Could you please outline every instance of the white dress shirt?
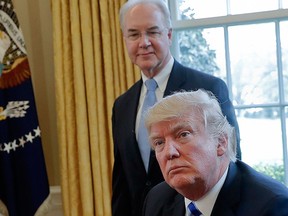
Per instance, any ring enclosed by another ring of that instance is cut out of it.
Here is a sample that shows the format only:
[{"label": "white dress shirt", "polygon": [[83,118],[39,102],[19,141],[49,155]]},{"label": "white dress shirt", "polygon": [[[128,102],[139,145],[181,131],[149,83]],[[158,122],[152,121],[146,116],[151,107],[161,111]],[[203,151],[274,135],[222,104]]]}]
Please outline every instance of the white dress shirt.
[{"label": "white dress shirt", "polygon": [[200,199],[196,201],[193,201],[186,198],[185,199],[186,214],[184,215],[189,216],[191,214],[188,208],[188,205],[191,203],[189,202],[193,202],[197,209],[203,213],[200,215],[206,216],[210,216],[215,203],[218,195],[222,187],[227,176],[228,170],[228,166],[227,168],[220,180],[217,183],[205,196]]}]

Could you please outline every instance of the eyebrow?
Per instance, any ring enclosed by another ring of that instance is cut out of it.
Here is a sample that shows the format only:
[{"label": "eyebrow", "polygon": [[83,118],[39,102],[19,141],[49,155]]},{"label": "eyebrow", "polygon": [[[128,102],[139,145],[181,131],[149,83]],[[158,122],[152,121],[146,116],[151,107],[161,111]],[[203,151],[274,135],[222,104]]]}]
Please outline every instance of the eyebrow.
[{"label": "eyebrow", "polygon": [[[158,26],[153,26],[151,27],[150,27],[144,31],[158,30],[161,28]],[[129,32],[137,32],[140,30],[132,28],[127,30]]]},{"label": "eyebrow", "polygon": [[173,125],[169,128],[169,131],[175,133],[175,132],[183,129],[184,128],[192,128],[190,122],[189,122],[183,121],[185,122],[179,122]]},{"label": "eyebrow", "polygon": [[[189,128],[193,130],[195,130],[192,127],[191,123],[190,122],[186,122],[186,121],[184,122],[179,122],[175,124],[169,126],[169,133],[172,133],[173,134],[178,131],[183,129],[184,128]],[[148,138],[152,140],[162,137],[157,134],[159,133],[151,133],[150,137]]]}]

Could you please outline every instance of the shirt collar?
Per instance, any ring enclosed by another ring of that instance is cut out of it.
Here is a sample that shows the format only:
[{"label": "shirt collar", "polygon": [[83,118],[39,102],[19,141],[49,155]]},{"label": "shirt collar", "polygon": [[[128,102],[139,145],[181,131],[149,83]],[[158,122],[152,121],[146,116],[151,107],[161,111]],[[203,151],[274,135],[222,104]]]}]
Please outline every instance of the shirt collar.
[{"label": "shirt collar", "polygon": [[202,212],[202,215],[206,216],[210,216],[215,203],[219,193],[224,183],[227,176],[228,170],[229,165],[226,169],[226,170],[223,175],[217,183],[205,196],[200,199],[196,201],[192,201],[186,198],[185,199],[185,206],[187,210],[190,202],[193,202],[196,207]]},{"label": "shirt collar", "polygon": [[[170,73],[171,73],[174,62],[174,58],[172,56],[166,65],[160,73],[159,73],[154,77],[152,78],[157,82],[159,90],[164,93],[168,80]],[[141,75],[143,82],[143,83],[148,79],[141,70]]]}]

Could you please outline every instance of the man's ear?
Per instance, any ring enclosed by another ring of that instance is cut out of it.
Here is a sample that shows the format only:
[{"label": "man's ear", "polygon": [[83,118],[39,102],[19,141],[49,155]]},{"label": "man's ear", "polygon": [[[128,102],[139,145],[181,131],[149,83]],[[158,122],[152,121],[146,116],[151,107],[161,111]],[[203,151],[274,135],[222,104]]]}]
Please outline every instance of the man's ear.
[{"label": "man's ear", "polygon": [[172,33],[173,31],[171,27],[169,30],[168,28],[168,36],[170,43],[169,45],[171,46],[172,44]]},{"label": "man's ear", "polygon": [[224,155],[228,148],[228,139],[226,134],[222,134],[218,139],[217,154],[219,156],[220,156]]}]

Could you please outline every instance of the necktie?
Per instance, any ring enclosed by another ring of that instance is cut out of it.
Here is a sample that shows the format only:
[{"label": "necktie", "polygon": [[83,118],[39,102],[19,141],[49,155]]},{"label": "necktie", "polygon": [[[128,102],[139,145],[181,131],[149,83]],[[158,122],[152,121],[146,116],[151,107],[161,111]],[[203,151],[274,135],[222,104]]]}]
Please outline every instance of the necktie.
[{"label": "necktie", "polygon": [[191,216],[200,216],[202,213],[197,209],[193,203],[192,201],[188,206],[189,209],[191,213]]},{"label": "necktie", "polygon": [[150,153],[150,146],[148,138],[148,134],[147,130],[145,126],[145,114],[148,108],[155,104],[157,100],[156,97],[155,91],[157,87],[157,82],[153,79],[149,79],[145,81],[146,88],[147,86],[147,91],[142,108],[142,109],[139,126],[138,135],[138,143],[141,155],[146,171],[147,173],[148,169]]}]

